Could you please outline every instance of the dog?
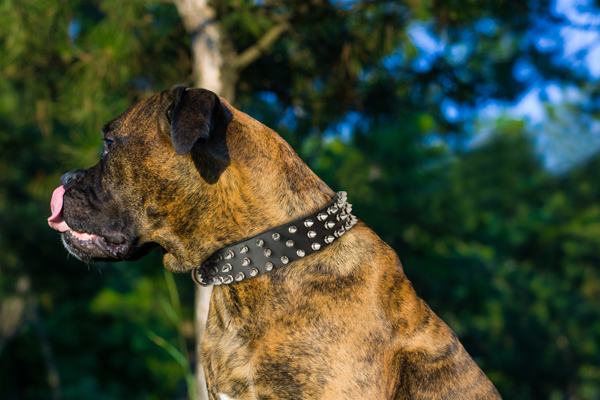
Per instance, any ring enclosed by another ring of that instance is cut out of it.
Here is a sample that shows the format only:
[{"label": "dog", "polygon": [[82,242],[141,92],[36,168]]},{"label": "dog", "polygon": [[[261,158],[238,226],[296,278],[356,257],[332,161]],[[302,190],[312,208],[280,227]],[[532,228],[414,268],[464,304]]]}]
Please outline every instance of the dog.
[{"label": "dog", "polygon": [[66,173],[52,196],[50,226],[60,232],[65,248],[82,262],[136,260],[155,248],[162,248],[165,268],[174,272],[193,272],[194,280],[203,285],[214,285],[202,349],[202,359],[211,400],[239,399],[500,399],[498,391],[463,348],[453,331],[418,297],[404,273],[397,254],[352,213],[344,193],[335,193],[318,178],[277,133],[231,106],[226,100],[207,90],[174,86],[132,106],[102,128],[104,146],[100,161],[92,168]]}]

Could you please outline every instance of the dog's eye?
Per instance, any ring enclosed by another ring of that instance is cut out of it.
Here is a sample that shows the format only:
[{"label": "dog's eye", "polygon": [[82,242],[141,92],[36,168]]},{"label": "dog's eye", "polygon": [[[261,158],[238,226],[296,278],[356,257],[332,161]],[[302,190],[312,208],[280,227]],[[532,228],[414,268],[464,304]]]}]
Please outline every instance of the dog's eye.
[{"label": "dog's eye", "polygon": [[108,152],[111,149],[115,142],[112,140],[105,138],[103,139],[104,145],[104,153]]}]

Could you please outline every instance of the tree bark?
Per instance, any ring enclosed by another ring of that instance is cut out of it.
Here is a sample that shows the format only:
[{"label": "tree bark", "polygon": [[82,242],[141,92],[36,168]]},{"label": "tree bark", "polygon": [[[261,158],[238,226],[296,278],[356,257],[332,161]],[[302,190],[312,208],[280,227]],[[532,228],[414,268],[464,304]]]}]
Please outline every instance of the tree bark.
[{"label": "tree bark", "polygon": [[231,48],[222,37],[220,25],[216,18],[216,11],[209,5],[207,0],[175,0],[174,2],[182,19],[184,25],[192,40],[193,70],[195,85],[212,91],[232,102],[235,95],[235,85],[237,77],[234,72],[236,68],[230,60],[236,57]]}]

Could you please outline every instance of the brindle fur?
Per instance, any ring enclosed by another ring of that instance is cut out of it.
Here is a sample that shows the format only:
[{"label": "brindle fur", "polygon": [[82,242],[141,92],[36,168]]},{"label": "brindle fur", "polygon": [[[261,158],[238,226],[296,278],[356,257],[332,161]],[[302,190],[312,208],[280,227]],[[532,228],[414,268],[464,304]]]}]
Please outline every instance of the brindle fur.
[{"label": "brindle fur", "polygon": [[[364,224],[360,223],[325,249],[268,274],[233,284],[214,287],[202,353],[211,399],[498,399],[499,393],[462,347],[456,336],[415,293],[395,252]],[[66,247],[83,260],[133,259],[141,256],[154,247],[163,248],[166,269],[183,273],[200,265],[209,255],[220,248],[311,213],[325,205],[334,194],[276,133],[206,90],[175,87],[136,104],[106,126],[106,137],[116,142],[95,167],[76,172],[65,186],[63,215],[66,222],[75,230],[103,235],[111,248],[118,250],[116,257],[82,245],[65,235]]]}]

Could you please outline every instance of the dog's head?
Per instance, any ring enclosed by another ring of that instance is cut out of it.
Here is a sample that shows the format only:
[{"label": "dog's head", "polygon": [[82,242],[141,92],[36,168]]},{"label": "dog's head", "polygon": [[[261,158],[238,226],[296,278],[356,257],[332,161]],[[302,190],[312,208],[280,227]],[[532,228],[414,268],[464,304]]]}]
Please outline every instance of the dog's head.
[{"label": "dog's head", "polygon": [[182,86],[175,86],[169,90],[161,92],[133,106],[107,124],[102,130],[104,145],[100,161],[92,168],[73,171],[62,176],[60,187],[55,190],[51,202],[52,214],[48,221],[51,227],[59,231],[63,242],[68,251],[82,261],[107,261],[138,259],[154,247],[162,247],[166,254],[164,264],[174,270],[188,270],[195,265],[185,265],[184,259],[186,230],[198,229],[207,216],[218,211],[218,207],[214,207],[216,184],[229,162],[226,140],[227,126],[231,119],[231,113],[216,94],[202,89],[187,89]]}]

